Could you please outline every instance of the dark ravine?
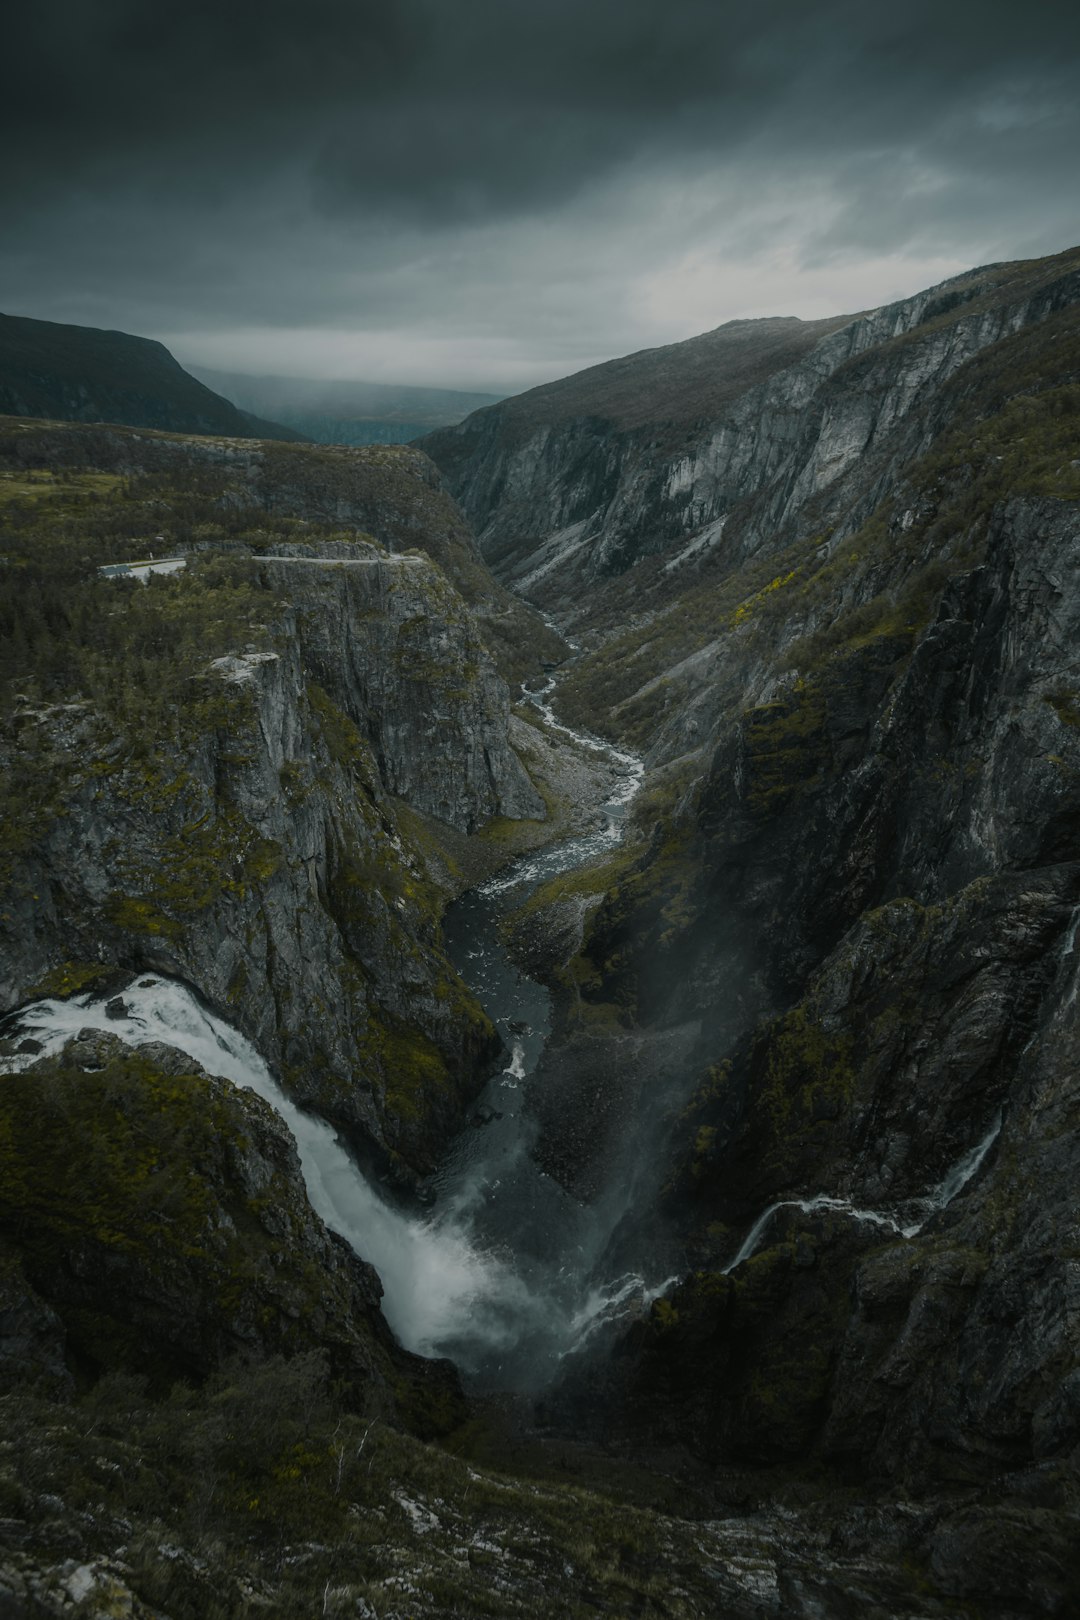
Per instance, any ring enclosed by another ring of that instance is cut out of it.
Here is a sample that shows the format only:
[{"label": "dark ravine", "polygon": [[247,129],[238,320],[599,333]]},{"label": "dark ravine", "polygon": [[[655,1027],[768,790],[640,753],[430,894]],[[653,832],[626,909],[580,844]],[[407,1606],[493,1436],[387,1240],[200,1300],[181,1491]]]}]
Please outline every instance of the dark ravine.
[{"label": "dark ravine", "polygon": [[[474,450],[446,467],[505,576],[571,618],[587,652],[566,678],[564,712],[645,747],[653,823],[585,910],[584,934],[559,936],[558,913],[575,891],[550,892],[556,1020],[540,1077],[538,1153],[547,1169],[588,1198],[634,1161],[641,1174],[615,1252],[641,1255],[662,1236],[682,1254],[683,1282],[631,1328],[615,1354],[565,1383],[548,1410],[635,1456],[681,1443],[707,1466],[819,1467],[841,1480],[935,1496],[944,1525],[922,1542],[942,1595],[1012,1613],[1067,1613],[1080,1576],[1063,1549],[1076,1534],[1080,1413],[1070,1393],[1080,1373],[1071,1327],[1075,1086],[1080,831],[1076,563],[1080,513],[1080,287],[1075,253],[1031,264],[993,267],[825,335],[807,356],[726,404],[676,469],[609,425],[602,454],[623,457],[623,481],[575,535],[548,533],[577,516],[578,453],[559,449],[583,389],[601,409],[603,372],[567,382],[568,421],[545,427],[544,496],[533,508],[512,407],[498,407],[446,437]],[[910,1235],[849,1212],[912,1212],[985,1145],[976,1173],[947,1206]],[[642,531],[650,542],[617,556],[606,540]],[[1005,1572],[990,1548],[995,1522],[1005,1523]],[[780,1206],[752,1248],[746,1239],[770,1207]]]},{"label": "dark ravine", "polygon": [[[1080,1352],[1076,1335],[1080,876],[1080,263],[1076,255],[979,270],[901,304],[809,332],[788,321],[715,334],[672,352],[622,361],[462,423],[444,469],[502,571],[581,642],[553,692],[556,715],[646,759],[621,841],[572,810],[588,774],[579,748],[508,695],[565,654],[557,635],[494,584],[422,453],[178,443],[13,424],[6,440],[23,642],[3,722],[15,814],[5,817],[8,1006],[59,991],[67,1012],[124,1028],[151,970],[196,989],[161,992],[237,1051],[236,1025],[261,1049],[265,1084],[341,1126],[366,1160],[433,1203],[322,1203],[263,1108],[156,1047],[141,1074],[100,1034],[52,1051],[24,1050],[0,1100],[0,1144],[18,1173],[1,1182],[8,1432],[30,1487],[4,1485],[27,1550],[0,1564],[0,1593],[41,1593],[44,1614],[111,1581],[134,1616],[246,1613],[467,1614],[484,1612],[919,1620],[1068,1620],[1080,1591]],[[165,524],[183,541],[184,574],[105,599],[95,566]],[[326,1233],[320,1213],[365,1255],[381,1229],[386,1312],[413,1348],[454,1352],[477,1387],[505,1391],[466,1410],[452,1370],[411,1360],[386,1331],[371,1274]],[[221,1525],[215,1542],[167,1458],[193,1455],[170,1423],[178,1412],[211,1461]],[[186,1291],[196,1302],[189,1366],[203,1389],[162,1396],[175,1371],[162,1326]],[[129,1501],[97,1462],[127,1435],[152,1465]],[[128,1310],[93,1310],[85,1280],[105,1268]],[[255,1414],[239,1447],[213,1425],[241,1397]],[[398,1248],[428,1245],[411,1295],[392,1273]],[[276,1187],[294,1264],[274,1278]],[[73,1176],[85,1164],[70,1210],[34,1190]],[[98,1377],[110,1364],[157,1381],[144,1393]],[[33,1138],[34,1083],[49,1117],[75,1125]],[[280,1450],[258,1413],[281,1383]],[[652,416],[629,405],[643,376],[658,377]],[[159,1265],[132,1237],[147,1220],[163,1236]],[[31,1391],[10,1370],[31,1361],[46,1382]],[[331,1142],[328,1126],[294,1112],[295,1128]],[[319,1351],[344,1394],[319,1384]]]},{"label": "dark ravine", "polygon": [[443,920],[449,956],[499,1031],[510,1061],[490,1082],[467,1129],[452,1143],[432,1184],[436,1207],[462,1212],[472,1244],[507,1255],[514,1285],[504,1305],[496,1299],[491,1334],[481,1312],[465,1334],[442,1341],[441,1349],[471,1373],[471,1387],[539,1393],[549,1385],[565,1358],[578,1352],[605,1317],[634,1301],[647,1303],[659,1290],[664,1278],[605,1271],[605,1248],[623,1207],[618,1195],[593,1208],[573,1198],[537,1163],[533,1151],[536,1123],[528,1108],[530,1091],[551,1026],[551,992],[516,963],[504,937],[505,919],[544,884],[564,874],[575,874],[619,847],[643,771],[636,756],[560,726],[551,711],[555,678],[531,698],[548,725],[594,762],[592,781],[603,798],[590,811],[588,831],[524,857],[452,903]]}]

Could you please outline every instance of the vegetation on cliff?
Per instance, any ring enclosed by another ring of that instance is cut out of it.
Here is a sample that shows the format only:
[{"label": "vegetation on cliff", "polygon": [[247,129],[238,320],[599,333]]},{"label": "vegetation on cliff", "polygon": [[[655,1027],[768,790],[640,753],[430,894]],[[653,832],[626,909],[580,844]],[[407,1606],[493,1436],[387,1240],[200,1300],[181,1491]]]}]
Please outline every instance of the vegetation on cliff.
[{"label": "vegetation on cliff", "polygon": [[[440,815],[463,832],[520,813],[543,816],[543,804],[508,742],[509,699],[466,602],[421,550],[399,555],[339,518],[363,508],[391,544],[425,542],[463,576],[485,576],[462,525],[422,458],[409,451],[334,452],[189,440],[100,428],[8,423],[0,443],[5,590],[0,608],[0,741],[4,762],[0,843],[4,995],[8,1006],[44,985],[77,986],[108,965],[165,967],[196,983],[275,1055],[288,1085],[406,1178],[433,1167],[433,1141],[453,1123],[498,1050],[494,1031],[443,955],[437,922],[448,890],[430,882],[430,845]],[[145,581],[103,576],[102,565],[182,551],[186,567]],[[396,808],[403,794],[430,817],[425,838]],[[434,714],[443,717],[438,742],[425,741]],[[519,635],[514,657],[532,657]]]},{"label": "vegetation on cliff", "polygon": [[[934,1573],[977,1612],[1065,1614],[1079,1573],[1068,1549],[1078,1513],[1076,1347],[1066,1324],[1076,1232],[1069,1201],[1076,1157],[1059,1134],[1076,1113],[1076,909],[1080,894],[1076,529],[1080,484],[1080,308],[1075,254],[1029,266],[1000,266],[956,284],[952,301],[913,300],[910,326],[839,365],[798,428],[803,471],[773,472],[716,527],[704,505],[660,554],[590,588],[567,560],[583,653],[559,688],[563,714],[643,749],[673,788],[640,809],[636,838],[606,872],[549,885],[530,905],[554,918],[574,902],[583,925],[547,967],[560,1015],[534,1102],[543,1164],[578,1193],[635,1177],[618,1253],[650,1253],[684,1280],[625,1334],[614,1359],[568,1376],[555,1404],[565,1420],[658,1447],[675,1434],[704,1462],[785,1463],[962,1499],[965,1523],[938,1546]],[[714,447],[695,487],[704,504],[729,441],[725,417],[700,432]],[[1006,1520],[1006,1575],[986,1540]],[[536,587],[554,602],[557,566]],[[743,1242],[775,1205],[737,1265]]]}]

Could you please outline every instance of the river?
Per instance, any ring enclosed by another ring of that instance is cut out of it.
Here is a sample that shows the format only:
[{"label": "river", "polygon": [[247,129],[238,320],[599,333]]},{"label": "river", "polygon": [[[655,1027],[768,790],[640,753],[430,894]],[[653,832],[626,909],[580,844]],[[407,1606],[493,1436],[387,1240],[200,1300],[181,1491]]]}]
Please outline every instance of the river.
[{"label": "river", "polygon": [[156,974],[137,975],[121,990],[122,1012],[115,995],[40,1000],[11,1016],[4,1033],[35,1038],[40,1050],[0,1060],[0,1070],[20,1068],[55,1052],[82,1028],[104,1029],[135,1046],[160,1040],[186,1052],[209,1072],[255,1090],[276,1108],[296,1140],[308,1193],[317,1212],[378,1270],[384,1286],[384,1312],[402,1343],[421,1354],[452,1356],[471,1388],[537,1391],[550,1383],[564,1357],[582,1345],[606,1315],[655,1296],[669,1279],[598,1275],[597,1266],[609,1233],[601,1211],[581,1206],[538,1169],[530,1154],[534,1127],[523,1108],[525,1084],[538,1062],[550,1030],[550,994],[512,964],[498,927],[503,914],[549,877],[600,858],[619,842],[644,770],[639,758],[560,724],[551,712],[552,683],[528,695],[550,726],[606,756],[613,768],[608,800],[598,807],[592,831],[525,857],[451,905],[444,920],[448,949],[457,968],[501,1031],[509,1057],[504,1070],[491,1079],[468,1124],[450,1145],[441,1167],[426,1189],[429,1203],[422,1214],[400,1210],[368,1182],[329,1124],[296,1108],[249,1040],[202,1004],[186,986]]},{"label": "river", "polygon": [[547,879],[602,859],[623,837],[628,809],[641,783],[644,766],[638,757],[558,722],[551,708],[554,679],[540,691],[527,694],[551,728],[606,757],[616,769],[608,800],[599,806],[594,830],[522,858],[448,907],[443,931],[453,964],[496,1023],[510,1057],[505,1069],[490,1081],[473,1116],[480,1122],[461,1131],[431,1182],[435,1218],[463,1223],[480,1250],[504,1257],[516,1283],[503,1300],[496,1295],[478,1302],[476,1318],[463,1333],[446,1337],[440,1347],[461,1366],[467,1377],[486,1387],[537,1389],[548,1383],[565,1355],[582,1344],[605,1314],[653,1296],[667,1280],[631,1275],[605,1277],[596,1271],[610,1232],[602,1210],[582,1206],[536,1166],[531,1154],[536,1126],[524,1109],[527,1082],[540,1061],[551,1027],[550,992],[515,966],[502,939],[501,919]]}]

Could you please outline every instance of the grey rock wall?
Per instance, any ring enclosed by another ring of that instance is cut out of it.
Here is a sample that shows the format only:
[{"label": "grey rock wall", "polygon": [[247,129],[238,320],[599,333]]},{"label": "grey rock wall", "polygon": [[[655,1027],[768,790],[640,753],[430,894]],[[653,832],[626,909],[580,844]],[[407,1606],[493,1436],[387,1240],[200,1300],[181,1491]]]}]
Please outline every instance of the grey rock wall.
[{"label": "grey rock wall", "polygon": [[594,412],[541,421],[530,429],[511,419],[509,405],[493,407],[423,441],[476,529],[483,551],[500,575],[543,604],[575,612],[605,576],[622,573],[640,559],[701,541],[700,558],[713,553],[728,567],[806,526],[849,532],[872,510],[906,461],[927,444],[938,427],[932,406],[947,382],[975,355],[1026,326],[1039,323],[1080,297],[1080,273],[1066,254],[1029,276],[1002,274],[1019,267],[994,267],[963,279],[962,297],[948,283],[862,316],[820,338],[806,356],[731,399],[718,416],[668,429],[662,418],[628,429],[605,417],[602,397]]},{"label": "grey rock wall", "polygon": [[498,816],[545,816],[544,806],[508,742],[509,700],[460,598],[429,558],[392,557],[360,544],[348,559],[251,560],[277,627],[247,646],[239,625],[236,651],[208,661],[189,682],[190,702],[160,736],[116,728],[88,701],[22,708],[4,762],[16,780],[35,779],[40,802],[26,802],[0,918],[0,996],[6,1009],[45,990],[69,994],[95,970],[156,968],[186,980],[254,1040],[297,1099],[340,1123],[365,1150],[406,1177],[431,1168],[443,1134],[481,1083],[499,1047],[493,1029],[442,955],[433,893],[420,854],[397,823],[399,798],[464,832]]}]

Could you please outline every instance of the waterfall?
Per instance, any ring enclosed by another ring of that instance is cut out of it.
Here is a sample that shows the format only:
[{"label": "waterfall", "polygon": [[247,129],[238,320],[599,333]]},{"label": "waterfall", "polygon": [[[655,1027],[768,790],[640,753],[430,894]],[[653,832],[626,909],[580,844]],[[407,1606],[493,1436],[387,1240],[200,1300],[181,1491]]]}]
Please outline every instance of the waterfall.
[{"label": "waterfall", "polygon": [[33,1036],[43,1051],[0,1059],[0,1068],[10,1073],[58,1052],[65,1042],[86,1028],[109,1032],[134,1047],[160,1041],[184,1052],[209,1072],[255,1091],[277,1111],[295,1139],[308,1195],[316,1213],[378,1271],[384,1287],[383,1311],[402,1344],[421,1354],[434,1354],[444,1339],[467,1333],[498,1346],[515,1330],[518,1317],[532,1308],[522,1285],[504,1258],[474,1246],[458,1219],[413,1218],[391,1207],[369,1183],[327,1123],[299,1109],[282,1091],[258,1052],[244,1036],[201,1006],[186,986],[154,974],[133,980],[120,994],[127,1011],[119,1017],[107,1010],[106,1001],[85,995],[66,1001],[50,999],[36,1002],[13,1016],[18,1034]]},{"label": "waterfall", "polygon": [[489,1084],[474,1124],[447,1145],[443,1166],[431,1185],[434,1203],[421,1217],[393,1207],[367,1180],[330,1125],[300,1109],[284,1094],[262,1057],[243,1035],[203,1007],[184,985],[151,973],[133,979],[121,994],[124,1012],[91,995],[37,1002],[12,1015],[6,1029],[34,1037],[43,1050],[0,1061],[0,1070],[26,1067],[86,1028],[108,1031],[133,1046],[159,1041],[183,1051],[209,1072],[255,1091],[273,1106],[295,1138],[309,1199],[320,1217],[378,1271],[384,1287],[383,1312],[403,1346],[424,1355],[449,1355],[480,1386],[538,1389],[551,1380],[562,1358],[587,1341],[599,1324],[646,1305],[673,1280],[652,1284],[640,1276],[597,1279],[595,1273],[610,1230],[610,1210],[582,1208],[530,1158],[532,1124],[522,1112],[523,1085],[543,1050],[549,1022],[549,993],[514,968],[498,932],[498,919],[509,895],[603,855],[622,838],[627,807],[640,785],[644,765],[635,756],[561,725],[550,713],[551,684],[533,698],[550,725],[610,760],[615,770],[594,831],[523,858],[503,874],[453,904],[444,922],[456,965],[497,1023],[510,1053],[509,1063]]},{"label": "waterfall", "polygon": [[[1065,970],[1070,958],[1075,957],[1078,928],[1080,930],[1080,905],[1074,911],[1063,944],[1059,960],[1059,973]],[[1062,1006],[1063,1012],[1073,1006],[1080,991],[1080,975],[1074,968],[1073,980]]]},{"label": "waterfall", "polygon": [[858,1209],[845,1199],[825,1194],[821,1194],[809,1199],[794,1199],[778,1201],[768,1206],[754,1223],[733,1260],[722,1269],[725,1273],[730,1272],[756,1252],[775,1213],[784,1208],[796,1208],[805,1213],[813,1213],[819,1210],[825,1210],[843,1213],[856,1220],[888,1228],[904,1236],[912,1236],[919,1228],[915,1226],[904,1227],[894,1216],[873,1211]]},{"label": "waterfall", "polygon": [[726,1275],[758,1251],[773,1216],[782,1208],[796,1208],[805,1213],[827,1210],[843,1214],[854,1220],[885,1227],[906,1240],[916,1236],[934,1216],[947,1208],[977,1173],[1001,1130],[1003,1116],[998,1112],[983,1138],[951,1167],[938,1186],[926,1194],[909,1201],[906,1207],[909,1214],[918,1211],[920,1217],[914,1221],[903,1218],[900,1211],[882,1212],[858,1208],[845,1198],[821,1193],[811,1198],[781,1200],[769,1205],[755,1221],[733,1259],[722,1270]]}]

